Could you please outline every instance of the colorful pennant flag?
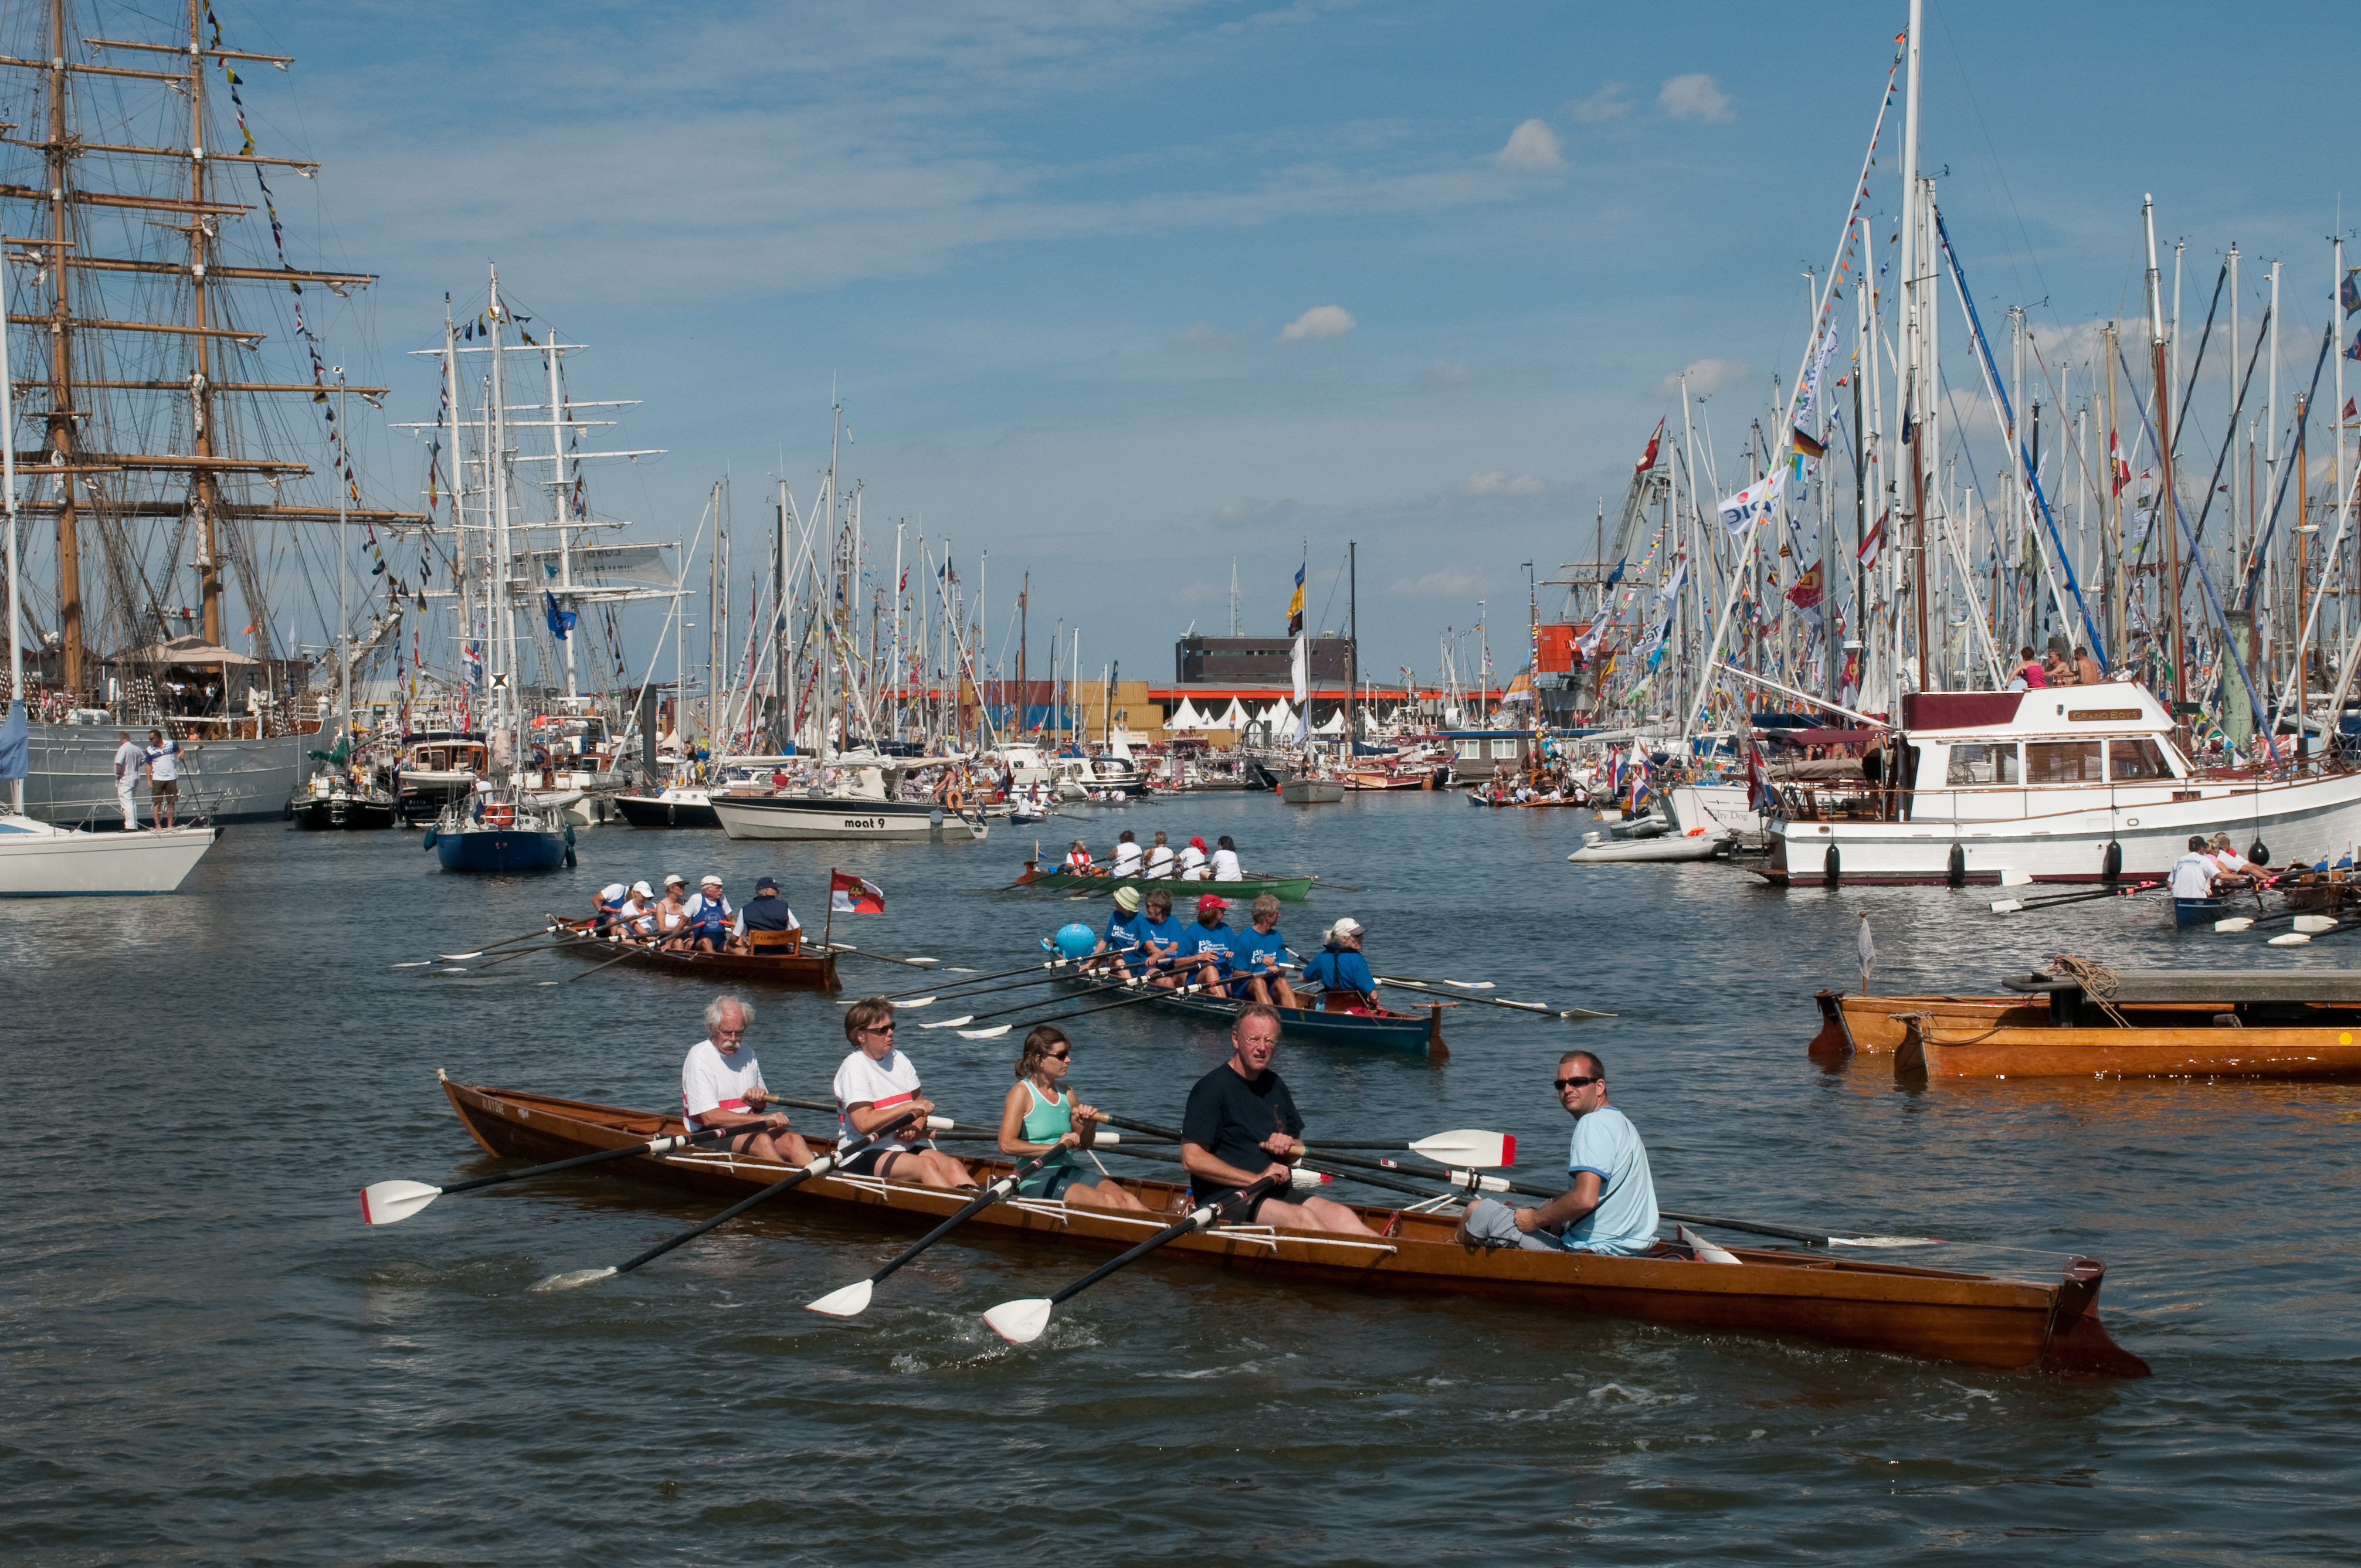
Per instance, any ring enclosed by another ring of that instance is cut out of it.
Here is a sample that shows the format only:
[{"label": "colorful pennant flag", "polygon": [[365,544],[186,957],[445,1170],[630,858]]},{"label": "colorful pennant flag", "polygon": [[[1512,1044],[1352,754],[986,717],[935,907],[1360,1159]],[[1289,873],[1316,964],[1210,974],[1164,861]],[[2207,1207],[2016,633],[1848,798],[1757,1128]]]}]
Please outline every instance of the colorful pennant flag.
[{"label": "colorful pennant flag", "polygon": [[882,888],[851,873],[834,872],[831,875],[830,908],[833,912],[851,914],[879,914],[884,912],[885,901]]}]

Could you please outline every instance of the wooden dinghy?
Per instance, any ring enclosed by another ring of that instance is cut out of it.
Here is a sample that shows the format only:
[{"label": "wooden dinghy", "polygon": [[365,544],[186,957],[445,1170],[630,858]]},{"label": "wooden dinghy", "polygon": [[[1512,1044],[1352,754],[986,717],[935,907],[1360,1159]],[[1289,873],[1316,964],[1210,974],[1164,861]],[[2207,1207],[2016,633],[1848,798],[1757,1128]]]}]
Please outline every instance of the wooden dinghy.
[{"label": "wooden dinghy", "polygon": [[1177,901],[1210,893],[1225,899],[1250,899],[1268,893],[1286,902],[1305,902],[1317,876],[1286,877],[1249,875],[1237,881],[1184,881],[1175,878],[1115,877],[1110,874],[1079,874],[1058,870],[1041,870],[1030,860],[1013,886],[1057,890],[1081,889],[1108,893],[1129,885],[1144,892],[1161,887],[1171,893]]},{"label": "wooden dinghy", "polygon": [[[2026,994],[1971,995],[1856,995],[1824,990],[1816,993],[1822,1025],[1807,1047],[1807,1055],[1820,1060],[1855,1054],[1886,1055],[1901,1049],[1906,1032],[1905,1014],[1927,1018],[1937,1034],[1949,1037],[1975,1034],[1996,1025],[2044,1027],[2059,1022],[2052,1001]],[[2173,1026],[2209,1019],[2221,1006],[2211,1003],[2155,1003],[2119,1008],[2136,1025]]]},{"label": "wooden dinghy", "polygon": [[[2076,1256],[2055,1283],[1861,1262],[1818,1254],[1730,1247],[1742,1267],[1698,1262],[1686,1254],[1631,1258],[1581,1254],[1466,1250],[1455,1240],[1456,1215],[1358,1208],[1382,1238],[1334,1236],[1257,1226],[1219,1227],[1174,1241],[1155,1255],[1238,1274],[1378,1291],[1500,1299],[1710,1330],[1799,1336],[1837,1345],[2074,1377],[2148,1376],[2148,1366],[2113,1342],[2095,1312],[2105,1265]],[[443,1077],[443,1088],[468,1133],[491,1156],[548,1161],[680,1133],[679,1118],[518,1091],[467,1085]],[[1165,1182],[1125,1180],[1151,1212],[1134,1216],[1026,1199],[986,1208],[962,1234],[1115,1252],[1131,1247],[1168,1223],[1178,1189]],[[861,1222],[924,1230],[963,1204],[968,1195],[831,1174],[806,1183],[778,1205],[812,1205]],[[784,1169],[727,1154],[691,1152],[620,1159],[603,1168],[732,1201],[776,1180]],[[1006,1161],[971,1160],[986,1179],[1005,1170]]]},{"label": "wooden dinghy", "polygon": [[[1276,1009],[1281,1019],[1282,1037],[1290,1042],[1311,1042],[1444,1058],[1451,1054],[1441,1031],[1442,1011],[1450,1003],[1433,1003],[1422,1013],[1335,1011],[1301,1007]],[[1194,1018],[1206,1025],[1226,1030],[1234,1024],[1246,1001],[1177,990],[1163,991],[1146,1004]],[[1103,994],[1111,999],[1142,995],[1146,983],[1068,976],[1064,983],[1080,988],[1083,994]]]},{"label": "wooden dinghy", "polygon": [[588,932],[581,925],[550,916],[549,933],[565,955],[604,964],[706,981],[727,981],[785,989],[833,992],[840,990],[836,953],[802,946],[799,932],[749,932],[753,949],[746,954],[665,951]]}]

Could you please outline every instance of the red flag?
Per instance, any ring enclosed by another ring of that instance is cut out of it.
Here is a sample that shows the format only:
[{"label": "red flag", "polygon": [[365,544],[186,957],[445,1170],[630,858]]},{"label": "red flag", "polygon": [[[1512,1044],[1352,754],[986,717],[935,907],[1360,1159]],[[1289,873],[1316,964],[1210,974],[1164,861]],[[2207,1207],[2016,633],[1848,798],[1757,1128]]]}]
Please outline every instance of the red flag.
[{"label": "red flag", "polygon": [[1642,458],[1635,465],[1635,473],[1646,473],[1655,466],[1658,456],[1660,443],[1665,421],[1660,419],[1659,426],[1651,437]]},{"label": "red flag", "polygon": [[831,909],[835,912],[852,914],[876,914],[884,912],[884,896],[881,888],[853,874],[836,872],[831,876]]},{"label": "red flag", "polygon": [[1865,569],[1874,565],[1883,552],[1889,512],[1883,513],[1862,541],[1857,554],[1858,564]]}]

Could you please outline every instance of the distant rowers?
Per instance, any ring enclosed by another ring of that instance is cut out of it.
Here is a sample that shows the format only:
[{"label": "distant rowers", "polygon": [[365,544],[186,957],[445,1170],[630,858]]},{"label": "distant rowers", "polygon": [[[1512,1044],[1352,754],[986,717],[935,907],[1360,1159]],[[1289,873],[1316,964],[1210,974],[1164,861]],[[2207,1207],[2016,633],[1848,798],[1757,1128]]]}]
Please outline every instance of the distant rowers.
[{"label": "distant rowers", "polygon": [[1366,928],[1349,916],[1337,920],[1328,932],[1323,947],[1305,966],[1302,976],[1308,984],[1321,988],[1323,1007],[1327,1011],[1382,1011],[1374,978],[1361,948]]},{"label": "distant rowers", "polygon": [[1165,830],[1157,830],[1154,834],[1152,845],[1148,853],[1144,875],[1150,879],[1167,879],[1172,875],[1175,861],[1173,852],[1169,846]]},{"label": "distant rowers", "polygon": [[2229,836],[2225,833],[2216,832],[2210,843],[2209,851],[2219,868],[2222,877],[2239,879],[2242,883],[2251,874],[2251,863],[2236,851]]},{"label": "distant rowers", "polygon": [[1078,839],[1072,842],[1063,862],[1063,870],[1069,873],[1085,875],[1093,874],[1095,868],[1086,840]]},{"label": "distant rowers", "polygon": [[763,1110],[773,1100],[763,1084],[755,1051],[744,1042],[756,1016],[752,1003],[732,994],[718,998],[703,1011],[707,1036],[689,1049],[682,1069],[682,1104],[686,1126],[692,1131],[713,1125],[744,1127],[747,1132],[730,1134],[722,1146],[767,1162],[797,1166],[806,1165],[814,1157],[804,1138],[789,1130],[788,1117]]},{"label": "distant rowers", "polygon": [[588,925],[593,931],[603,930],[620,919],[629,894],[627,884],[617,883],[603,886],[594,898],[593,915]]},{"label": "distant rowers", "polygon": [[[1219,1201],[1266,1176],[1287,1179],[1304,1124],[1286,1085],[1271,1068],[1282,1031],[1279,1014],[1271,1007],[1251,1003],[1241,1009],[1231,1031],[1232,1056],[1192,1086],[1183,1113],[1181,1154],[1194,1201],[1200,1203]],[[1224,1214],[1225,1224],[1256,1224],[1374,1235],[1353,1209],[1317,1196],[1293,1201],[1290,1185],[1280,1185],[1277,1192]]]},{"label": "distant rowers", "polygon": [[632,884],[619,912],[619,919],[633,938],[643,940],[654,931],[653,907],[656,901],[650,884],[642,880]]},{"label": "distant rowers", "polygon": [[1100,1116],[1093,1107],[1078,1103],[1063,1084],[1071,1067],[1072,1045],[1068,1036],[1054,1025],[1042,1025],[1027,1036],[1015,1070],[1017,1081],[1005,1099],[998,1139],[999,1150],[1021,1161],[1053,1149],[1057,1151],[1046,1164],[1018,1185],[1020,1196],[1096,1209],[1142,1211],[1146,1207],[1119,1183],[1104,1174],[1093,1182],[1073,1152],[1091,1150]]},{"label": "distant rowers", "polygon": [[1143,853],[1133,830],[1125,829],[1120,835],[1113,854],[1112,874],[1118,878],[1141,876],[1144,861]]}]

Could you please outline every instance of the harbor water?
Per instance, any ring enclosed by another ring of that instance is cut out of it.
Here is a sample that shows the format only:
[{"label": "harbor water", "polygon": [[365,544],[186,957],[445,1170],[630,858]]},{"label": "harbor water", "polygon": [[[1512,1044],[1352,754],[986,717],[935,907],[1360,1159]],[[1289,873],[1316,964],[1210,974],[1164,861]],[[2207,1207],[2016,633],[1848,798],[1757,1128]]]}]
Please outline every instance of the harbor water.
[{"label": "harbor water", "polygon": [[[2355,1212],[2361,1085],[2065,1081],[1898,1087],[1883,1059],[1828,1071],[1806,1059],[1820,986],[1855,987],[1860,914],[1871,916],[1881,990],[1979,992],[2061,949],[2117,965],[2311,966],[2354,961],[2335,938],[2293,950],[2172,926],[2153,898],[1993,916],[1993,890],[1771,890],[1729,865],[1567,866],[1587,812],[1471,810],[1455,795],[1411,794],[1290,808],[1268,796],[1202,796],[1078,812],[1047,825],[1045,851],[1081,833],[1104,853],[1120,828],[1235,837],[1247,865],[1324,879],[1281,927],[1304,950],[1338,915],[1360,918],[1378,973],[1497,982],[1488,994],[1613,1013],[1577,1024],[1465,1004],[1446,1014],[1446,1062],[1287,1045],[1279,1060],[1317,1141],[1488,1126],[1516,1135],[1525,1179],[1552,1180],[1569,1131],[1548,1083],[1561,1050],[1593,1047],[1649,1146],[1665,1207],[1845,1233],[1942,1237],[1883,1259],[2050,1279],[2073,1252],[2108,1262],[2101,1316],[2153,1377],[2094,1384],[1471,1300],[1407,1299],[1249,1281],[1152,1258],[1073,1301],[1035,1346],[1002,1343],[979,1313],[1077,1278],[1099,1255],[957,1234],[893,1278],[859,1320],[815,1317],[801,1303],[867,1273],[908,1241],[780,1201],[634,1274],[571,1292],[530,1292],[547,1275],[616,1262],[713,1212],[710,1201],[594,1172],[446,1199],[401,1226],[364,1229],[355,1190],[389,1177],[443,1182],[495,1170],[451,1116],[434,1074],[652,1109],[671,1107],[708,990],[549,955],[397,969],[585,911],[602,883],[719,872],[739,898],[767,871],[816,928],[832,864],[881,884],[887,913],[835,921],[840,938],[983,971],[1024,962],[1060,923],[1104,920],[1107,903],[1006,890],[1035,838],[1002,826],[984,845],[733,845],[716,833],[586,829],[577,870],[509,881],[444,874],[413,833],[298,835],[276,824],[231,828],[177,897],[0,907],[0,1091],[13,1126],[0,1158],[0,1305],[9,1418],[0,1431],[0,1555],[21,1563],[1175,1563],[1249,1554],[1293,1563],[1756,1562],[2350,1563],[2361,1530]],[[1167,1122],[1224,1044],[1189,1023],[1131,1008],[1079,1022],[1072,1081],[1088,1102]],[[818,1100],[846,1047],[834,999],[765,996],[751,1037],[775,1091]],[[940,1004],[905,1013],[904,1043],[947,1115],[993,1123],[1023,1030],[989,1043],[910,1028]],[[849,994],[922,984],[913,970],[847,958]]]}]

